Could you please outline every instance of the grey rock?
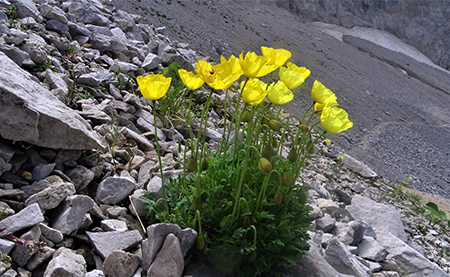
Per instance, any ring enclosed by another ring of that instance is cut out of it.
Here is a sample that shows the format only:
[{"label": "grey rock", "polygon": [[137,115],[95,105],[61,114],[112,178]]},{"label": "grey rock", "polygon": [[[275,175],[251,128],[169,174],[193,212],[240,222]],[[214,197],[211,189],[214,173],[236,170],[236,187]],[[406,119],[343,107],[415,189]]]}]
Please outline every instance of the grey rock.
[{"label": "grey rock", "polygon": [[136,110],[134,106],[121,101],[116,101],[118,100],[113,99],[110,104],[112,107],[118,110],[120,110],[126,113],[133,114],[137,111]]},{"label": "grey rock", "polygon": [[197,238],[197,234],[195,230],[188,228],[183,230],[177,225],[169,224],[165,223],[151,224],[147,229],[148,238],[143,241],[142,244],[143,266],[144,270],[148,270],[150,266],[153,262],[159,250],[162,246],[166,238],[169,234],[173,234],[178,238],[181,249],[183,257],[191,247]]},{"label": "grey rock", "polygon": [[78,79],[78,83],[81,85],[86,85],[92,87],[99,87],[104,81],[111,80],[114,76],[114,74],[108,71],[99,71],[97,72],[82,74]]},{"label": "grey rock", "polygon": [[81,165],[77,165],[76,167],[67,171],[67,175],[75,185],[76,190],[79,191],[85,189],[88,185],[94,178],[94,172],[91,170]]},{"label": "grey rock", "polygon": [[131,196],[131,202],[128,208],[130,210],[131,214],[135,216],[146,217],[148,216],[147,206],[148,204],[143,201],[142,198],[147,192],[146,190],[142,189],[138,189],[134,191],[134,192]]},{"label": "grey rock", "polygon": [[382,247],[379,244],[374,238],[370,237],[363,237],[358,246],[358,256],[373,261],[379,262],[384,261],[388,254],[388,252]]},{"label": "grey rock", "polygon": [[41,223],[38,225],[41,231],[41,234],[51,241],[55,243],[59,243],[59,242],[63,241],[64,237],[62,233],[58,230],[50,227],[42,223]]},{"label": "grey rock", "polygon": [[282,276],[286,277],[293,276],[316,277],[328,277],[332,276],[339,277],[349,277],[352,275],[343,274],[339,272],[328,263],[323,257],[318,246],[311,240],[307,242],[310,246],[310,249],[302,255],[302,258],[293,266],[287,267],[288,273]]},{"label": "grey rock", "polygon": [[216,141],[220,140],[221,138],[222,140],[222,135],[221,133],[216,131],[216,130],[210,128],[206,128],[205,136],[209,139]]},{"label": "grey rock", "polygon": [[162,197],[162,180],[160,177],[156,176],[154,176],[148,183],[146,188],[148,192],[152,193],[152,196],[156,199],[158,199]]},{"label": "grey rock", "polygon": [[152,54],[154,53],[149,53],[145,58],[144,62],[142,63],[141,67],[147,71],[150,71],[155,69],[159,67],[157,66],[160,66],[162,61],[161,60],[158,55]]},{"label": "grey rock", "polygon": [[378,203],[364,196],[360,195],[355,195],[352,200],[352,204],[346,207],[347,212],[355,219],[360,219],[366,222],[372,226],[375,230],[381,227],[386,229],[393,234],[403,241],[407,241],[408,237],[404,230],[403,224],[401,220],[401,215],[399,211],[392,206]]},{"label": "grey rock", "polygon": [[12,167],[12,165],[8,163],[7,164],[3,158],[0,158],[0,176],[4,173],[10,171]]},{"label": "grey rock", "polygon": [[144,137],[132,130],[128,128],[125,127],[120,130],[120,132],[128,139],[134,140],[137,144],[140,150],[145,151],[143,152],[149,151],[154,149],[154,146]]},{"label": "grey rock", "polygon": [[9,29],[9,30],[4,37],[5,42],[11,44],[18,45],[22,43],[25,39],[27,37],[27,33],[21,31],[16,29]]},{"label": "grey rock", "polygon": [[26,207],[16,214],[9,217],[1,221],[0,222],[0,229],[5,228],[5,231],[14,233],[15,232],[35,225],[44,221],[43,215],[37,203],[35,203]]},{"label": "grey rock", "polygon": [[14,155],[16,151],[6,145],[0,142],[0,158],[1,158],[7,163],[9,162]]},{"label": "grey rock", "polygon": [[133,231],[121,232],[116,231],[112,232],[85,232],[91,243],[99,254],[104,258],[108,257],[114,250],[122,250],[126,251],[137,246],[142,240],[142,237],[138,230],[131,230]]},{"label": "grey rock", "polygon": [[182,276],[183,268],[184,270],[184,261],[179,242],[176,236],[172,234],[168,234],[161,249],[158,253],[154,261],[150,267],[147,274],[148,277],[153,276],[157,276],[178,277]]},{"label": "grey rock", "polygon": [[362,266],[353,256],[348,250],[346,246],[336,238],[332,238],[329,242],[324,255],[324,259],[340,273],[347,274],[353,276],[362,276],[367,277],[372,276]]},{"label": "grey rock", "polygon": [[386,258],[387,267],[398,272],[405,272],[407,276],[417,277],[436,276],[448,276],[439,266],[427,259],[425,257],[387,230],[381,227],[376,229],[377,233],[377,237],[376,241],[387,250],[388,254]]},{"label": "grey rock", "polygon": [[330,199],[326,199],[320,198],[316,200],[318,204],[318,207],[323,211],[335,217],[340,214],[340,207],[334,202]]},{"label": "grey rock", "polygon": [[83,256],[76,254],[69,249],[62,247],[61,246],[54,254],[52,259],[47,266],[44,273],[43,277],[59,277],[63,276],[68,277],[83,277],[86,273],[86,262]]},{"label": "grey rock", "polygon": [[42,15],[47,19],[53,19],[57,20],[66,25],[68,24],[68,21],[65,15],[65,12],[58,7],[56,6],[52,6],[46,3],[39,5],[39,10]]},{"label": "grey rock", "polygon": [[150,171],[156,164],[156,162],[152,160],[148,160],[148,161],[141,165],[140,170],[139,168],[138,183],[138,187],[141,188],[146,188],[146,186],[148,182],[151,178],[152,177],[152,173]]},{"label": "grey rock", "polygon": [[[11,252],[11,257],[15,263],[22,267],[26,265],[29,260],[38,250],[37,248],[30,249],[23,245],[19,244],[15,246]],[[20,238],[26,240],[38,241],[41,234],[40,229],[39,227],[35,225],[27,232],[23,234]]]},{"label": "grey rock", "polygon": [[137,108],[141,108],[142,104],[140,98],[134,94],[130,93],[126,93],[123,97],[123,101],[126,103],[130,104]]},{"label": "grey rock", "polygon": [[15,243],[9,240],[1,239],[0,240],[0,250],[2,253],[9,254],[11,250],[12,250],[15,245]]},{"label": "grey rock", "polygon": [[324,216],[316,219],[316,229],[321,230],[324,232],[328,232],[332,230],[334,227],[336,223],[336,219],[332,217],[328,214],[324,214]]},{"label": "grey rock", "polygon": [[99,184],[95,198],[97,203],[112,204],[116,204],[123,200],[126,197],[132,193],[136,186],[135,182],[127,178],[117,177],[108,177]]},{"label": "grey rock", "polygon": [[16,16],[20,18],[29,17],[38,18],[39,16],[39,12],[35,4],[32,0],[12,0],[11,3],[17,7]]},{"label": "grey rock", "polygon": [[66,75],[62,73],[57,73],[51,70],[52,69],[47,69],[45,72],[45,80],[50,84],[50,88],[53,89],[61,89],[64,93],[64,95],[67,95],[69,90],[68,82],[69,82],[67,75]]},{"label": "grey rock", "polygon": [[39,207],[44,211],[53,209],[57,207],[66,197],[73,195],[76,191],[74,185],[70,183],[62,183],[62,184],[51,186],[37,193],[30,196],[25,202],[26,205],[29,205],[35,203],[39,204]]},{"label": "grey rock", "polygon": [[89,119],[96,123],[102,124],[106,123],[110,123],[112,120],[110,116],[106,113],[100,110],[96,105],[82,104],[82,111],[78,111],[78,114],[82,116],[84,118]]},{"label": "grey rock", "polygon": [[58,20],[54,19],[51,19],[46,22],[46,28],[49,30],[54,31],[60,34],[69,34],[69,27],[65,24]]},{"label": "grey rock", "polygon": [[34,64],[31,60],[29,54],[23,51],[17,47],[4,44],[0,44],[0,51],[2,52],[15,63],[19,66],[25,65],[29,65]]},{"label": "grey rock", "polygon": [[368,224],[359,219],[347,223],[354,231],[354,239],[351,245],[358,245],[362,238],[364,237]]},{"label": "grey rock", "polygon": [[82,195],[74,195],[66,198],[66,200],[57,209],[52,216],[52,221],[51,227],[60,231],[62,234],[69,235],[75,232],[82,226],[85,216],[86,212],[93,208],[94,202],[90,197]]},{"label": "grey rock", "polygon": [[125,74],[129,72],[133,72],[138,70],[138,66],[137,66],[134,64],[120,61],[116,61],[110,68],[109,70],[113,72],[119,69],[120,69],[120,72]]},{"label": "grey rock", "polygon": [[101,26],[107,26],[110,21],[104,16],[102,14],[93,4],[89,3],[85,3],[73,2],[68,7],[68,12],[74,15],[78,22],[81,22],[87,24],[91,24]]},{"label": "grey rock", "polygon": [[35,181],[32,185],[26,186],[21,187],[21,190],[24,191],[24,198],[26,199],[30,197],[32,195],[52,186],[58,186],[65,182],[58,176],[54,175],[52,175],[43,180],[36,182]]},{"label": "grey rock", "polygon": [[352,198],[348,193],[343,190],[339,188],[336,188],[334,191],[336,195],[340,201],[347,205],[350,205],[351,203]]},{"label": "grey rock", "polygon": [[100,270],[96,269],[94,270],[93,270],[85,274],[84,277],[105,277],[105,274]]},{"label": "grey rock", "polygon": [[48,49],[47,51],[45,42],[41,42],[33,39],[26,39],[24,44],[21,46],[21,50],[29,54],[30,57],[33,62],[37,64],[44,64],[48,59]]},{"label": "grey rock", "polygon": [[337,227],[334,233],[337,238],[343,243],[348,246],[349,245],[354,241],[354,230],[352,227],[345,223],[337,223],[336,226]]},{"label": "grey rock", "polygon": [[52,257],[56,250],[47,246],[45,246],[41,251],[37,251],[29,260],[26,265],[26,268],[31,271],[34,271],[39,268],[45,263],[52,258]]},{"label": "grey rock", "polygon": [[[143,130],[147,132],[152,132],[154,135],[155,131],[155,128],[153,124],[140,117],[137,121],[137,125]],[[156,128],[157,133],[158,135],[158,139],[162,141],[165,141],[166,139],[166,135],[158,128]]]},{"label": "grey rock", "polygon": [[373,178],[378,176],[375,172],[362,162],[354,158],[347,154],[344,154],[343,165],[347,168],[357,173],[366,178]]},{"label": "grey rock", "polygon": [[[0,118],[2,122],[0,129],[0,134],[3,138],[18,141],[25,141],[39,146],[57,149],[86,149],[103,148],[106,146],[104,140],[95,134],[85,120],[61,102],[47,90],[32,80],[31,75],[20,68],[11,60],[0,52],[0,62],[2,66],[0,69],[0,88],[3,92],[0,99],[4,104],[0,112]],[[13,80],[21,79],[20,85]]]},{"label": "grey rock", "polygon": [[55,167],[56,164],[52,163],[54,164],[40,164],[33,168],[32,174],[33,180],[38,181],[40,181],[48,177]]},{"label": "grey rock", "polygon": [[103,264],[103,272],[108,276],[115,277],[119,277],[132,276],[138,268],[140,263],[138,256],[121,250],[114,250],[105,260]]},{"label": "grey rock", "polygon": [[12,269],[9,269],[4,272],[3,273],[1,276],[4,277],[15,277],[17,276],[17,272],[16,271]]},{"label": "grey rock", "polygon": [[125,221],[114,219],[107,219],[101,221],[101,227],[105,232],[114,231],[123,232],[128,231],[128,229]]}]

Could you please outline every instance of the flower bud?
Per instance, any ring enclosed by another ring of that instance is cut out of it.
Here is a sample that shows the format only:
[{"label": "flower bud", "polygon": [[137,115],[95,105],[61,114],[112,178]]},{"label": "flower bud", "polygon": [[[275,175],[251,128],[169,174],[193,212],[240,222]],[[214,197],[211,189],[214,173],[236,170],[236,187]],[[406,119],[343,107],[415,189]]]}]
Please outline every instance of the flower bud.
[{"label": "flower bud", "polygon": [[279,206],[282,202],[283,198],[282,192],[279,190],[275,193],[274,197],[274,201],[275,205]]},{"label": "flower bud", "polygon": [[292,148],[290,152],[288,153],[288,157],[287,157],[289,161],[293,163],[297,160],[298,156],[297,151],[296,152],[295,148]]},{"label": "flower bud", "polygon": [[269,160],[263,157],[262,156],[259,160],[258,165],[259,170],[262,174],[267,175],[271,172],[272,168],[272,165]]},{"label": "flower bud", "polygon": [[201,166],[202,170],[207,170],[208,166],[208,162],[206,158],[205,157],[202,161],[202,162]]},{"label": "flower bud", "polygon": [[269,120],[268,119],[264,117],[262,120],[261,124],[263,125],[267,125],[268,127],[269,123]]},{"label": "flower bud", "polygon": [[241,122],[250,122],[251,120],[251,114],[248,110],[244,110],[241,114]]},{"label": "flower bud", "polygon": [[299,124],[297,127],[304,132],[305,132],[309,131],[309,127],[307,125],[303,124]]},{"label": "flower bud", "polygon": [[287,186],[291,186],[294,182],[292,175],[287,171],[284,171],[282,174],[282,178],[283,184]]},{"label": "flower bud", "polygon": [[250,263],[254,263],[252,262],[256,261],[257,255],[256,251],[252,251],[248,256],[248,260]]},{"label": "flower bud", "polygon": [[202,210],[202,205],[203,203],[200,197],[196,197],[196,199],[195,197],[192,203],[192,207],[194,211],[201,210]]},{"label": "flower bud", "polygon": [[248,228],[250,227],[252,223],[252,219],[250,215],[246,215],[244,218],[243,222],[243,226],[244,228]]},{"label": "flower bud", "polygon": [[205,238],[203,234],[199,234],[197,237],[196,242],[196,248],[201,251],[203,250],[206,244],[206,242]]},{"label": "flower bud", "polygon": [[276,119],[270,119],[269,122],[269,127],[273,130],[279,132],[283,126],[283,123],[280,121]]},{"label": "flower bud", "polygon": [[267,159],[270,160],[274,155],[275,154],[273,148],[268,145],[264,146],[262,153],[262,156]]},{"label": "flower bud", "polygon": [[193,172],[197,170],[197,163],[196,158],[195,160],[192,156],[188,161],[186,165],[186,168],[188,172]]}]

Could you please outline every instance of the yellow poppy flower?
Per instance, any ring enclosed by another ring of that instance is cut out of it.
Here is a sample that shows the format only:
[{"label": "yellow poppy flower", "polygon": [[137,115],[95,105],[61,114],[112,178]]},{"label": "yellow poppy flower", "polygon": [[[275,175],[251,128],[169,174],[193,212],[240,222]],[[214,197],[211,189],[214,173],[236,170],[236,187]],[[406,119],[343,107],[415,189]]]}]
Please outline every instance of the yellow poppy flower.
[{"label": "yellow poppy flower", "polygon": [[[332,133],[339,133],[348,129],[352,127],[353,123],[348,119],[348,115],[346,111],[336,102],[332,103],[323,104],[322,110],[319,115],[321,124],[325,131]],[[315,109],[318,106],[316,105]]]},{"label": "yellow poppy flower", "polygon": [[291,101],[294,97],[294,96],[291,90],[289,90],[289,89],[284,82],[279,81],[276,84],[272,83],[268,89],[268,97],[271,103],[278,105],[282,105],[287,103]]},{"label": "yellow poppy flower", "polygon": [[310,74],[311,72],[310,70],[304,67],[299,67],[293,63],[288,62],[286,66],[288,67],[281,67],[279,73],[280,80],[284,82],[287,86],[291,90],[301,85]]},{"label": "yellow poppy flower", "polygon": [[223,89],[230,87],[232,83],[236,81],[243,73],[243,72],[239,64],[239,59],[233,55],[227,60],[222,55],[221,58],[221,63],[215,66],[214,67],[215,72],[217,73],[217,77],[223,83],[224,87]]},{"label": "yellow poppy flower", "polygon": [[194,90],[195,90],[202,86],[204,82],[203,80],[192,72],[189,72],[184,69],[179,69],[178,72],[180,77],[183,82],[189,89]]},{"label": "yellow poppy flower", "polygon": [[266,84],[258,79],[249,79],[246,84],[244,89],[244,87],[245,81],[241,82],[241,88],[243,100],[253,106],[255,106],[262,102],[265,98],[267,94],[266,88]]},{"label": "yellow poppy flower", "polygon": [[160,74],[156,75],[150,74],[144,77],[142,76],[137,76],[137,82],[141,92],[143,96],[150,100],[157,100],[163,97],[166,93],[171,83],[171,77],[167,78]]},{"label": "yellow poppy flower", "polygon": [[246,77],[250,78],[254,78],[261,77],[273,71],[279,67],[275,65],[268,65],[268,61],[265,57],[257,55],[253,52],[248,52],[244,58],[242,51],[239,57],[239,63]]},{"label": "yellow poppy flower", "polygon": [[287,50],[283,49],[275,49],[261,46],[262,55],[267,59],[269,65],[277,65],[275,66],[280,67],[291,57],[291,53]]},{"label": "yellow poppy flower", "polygon": [[312,92],[311,90],[311,95],[314,101],[318,103],[322,103],[324,104],[329,103],[336,102],[337,99],[334,93],[323,85],[318,81],[316,80],[313,85]]}]

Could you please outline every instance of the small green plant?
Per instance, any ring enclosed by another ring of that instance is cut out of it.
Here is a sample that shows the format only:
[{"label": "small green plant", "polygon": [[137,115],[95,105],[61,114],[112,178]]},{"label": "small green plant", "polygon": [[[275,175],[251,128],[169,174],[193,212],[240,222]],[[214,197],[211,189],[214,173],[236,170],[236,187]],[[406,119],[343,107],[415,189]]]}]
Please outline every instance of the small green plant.
[{"label": "small green plant", "polygon": [[43,67],[44,71],[48,69],[53,69],[53,60],[49,58],[44,62]]},{"label": "small green plant", "polygon": [[9,18],[9,22],[10,26],[14,28],[18,22],[15,20],[17,8],[15,5],[12,5],[9,10],[5,11],[5,13],[8,17]]},{"label": "small green plant", "polygon": [[393,198],[406,196],[405,195],[405,192],[403,190],[403,186],[400,184],[398,184],[393,186],[393,191],[390,196]]},{"label": "small green plant", "polygon": [[181,69],[177,63],[173,63],[164,69],[161,74],[166,77],[171,77],[172,79],[171,85],[173,90],[167,92],[166,97],[160,99],[158,109],[160,113],[169,117],[174,117],[179,116],[186,119],[189,111],[187,105],[186,106],[187,99],[186,95],[189,90],[184,84],[181,79],[177,70]]},{"label": "small green plant", "polygon": [[445,231],[447,227],[450,227],[450,214],[439,209],[437,205],[436,204],[432,202],[428,202],[426,205],[427,210],[424,214],[424,215],[427,219],[428,217],[429,223],[431,226],[438,224],[440,225],[442,230]]},{"label": "small green plant", "polygon": [[78,93],[78,96],[83,99],[91,99],[95,97],[92,94],[86,90],[85,91],[84,89],[82,93]]}]

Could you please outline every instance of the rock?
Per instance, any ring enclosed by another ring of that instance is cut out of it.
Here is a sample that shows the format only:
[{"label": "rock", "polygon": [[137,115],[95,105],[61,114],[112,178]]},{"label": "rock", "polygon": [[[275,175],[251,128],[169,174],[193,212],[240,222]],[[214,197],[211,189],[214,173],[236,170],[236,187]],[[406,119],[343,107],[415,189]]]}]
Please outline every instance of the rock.
[{"label": "rock", "polygon": [[340,273],[347,274],[353,276],[365,276],[369,277],[370,273],[365,270],[362,266],[352,255],[347,249],[345,245],[336,238],[332,238],[329,242],[325,252],[324,259]]},{"label": "rock", "polygon": [[324,210],[327,213],[335,217],[339,215],[340,213],[340,208],[336,203],[329,199],[326,199],[320,198],[316,200],[320,209]]},{"label": "rock", "polygon": [[197,234],[195,230],[189,228],[182,230],[179,226],[171,224],[163,223],[159,223],[150,225],[147,229],[148,238],[143,241],[142,244],[143,266],[144,270],[148,270],[150,266],[153,262],[157,253],[163,244],[164,241],[169,234],[173,234],[178,237],[179,242],[181,249],[183,257],[191,247],[197,238]]},{"label": "rock", "polygon": [[84,218],[86,212],[93,208],[94,203],[90,197],[83,195],[74,195],[66,198],[62,205],[53,213],[51,223],[52,221],[51,227],[60,231],[62,234],[69,235],[75,232],[82,226]]},{"label": "rock", "polygon": [[69,28],[67,25],[67,24],[62,23],[62,22],[55,19],[51,19],[46,22],[46,28],[49,30],[54,31],[60,34],[69,34]]},{"label": "rock", "polygon": [[84,277],[105,277],[104,273],[103,272],[103,271],[96,269],[94,270],[93,270],[85,274]]},{"label": "rock", "polygon": [[20,18],[29,17],[38,18],[40,17],[39,12],[35,4],[35,3],[30,0],[14,0],[10,1],[12,5],[15,5],[17,9],[16,14],[16,16]]},{"label": "rock", "polygon": [[374,238],[370,237],[363,237],[358,246],[358,256],[373,261],[379,262],[384,261],[388,253],[384,248],[379,245],[379,244]]},{"label": "rock", "polygon": [[1,221],[0,222],[0,229],[5,228],[5,231],[14,233],[15,232],[35,225],[44,221],[43,215],[37,203],[35,203],[28,206],[16,214],[9,217]]},{"label": "rock", "polygon": [[59,277],[63,276],[68,277],[80,277],[86,275],[86,262],[83,256],[76,254],[69,249],[62,247],[61,246],[54,254],[52,259],[47,266],[44,273],[43,277]]},{"label": "rock", "polygon": [[157,66],[160,66],[162,61],[161,60],[158,55],[152,54],[154,53],[149,53],[145,58],[145,59],[141,67],[147,71],[150,71],[155,69],[159,67]]},{"label": "rock", "polygon": [[132,193],[136,186],[135,182],[127,178],[119,177],[108,177],[99,184],[95,198],[97,203],[112,204],[117,204],[125,198]]},{"label": "rock", "polygon": [[68,7],[68,11],[69,13],[74,15],[78,22],[81,22],[87,24],[91,24],[101,26],[107,26],[110,21],[104,16],[101,13],[94,5],[89,3],[85,3],[73,2]]},{"label": "rock", "polygon": [[155,161],[151,160],[148,160],[148,161],[141,165],[140,170],[139,168],[138,183],[138,187],[141,188],[146,188],[147,184],[151,178],[152,176],[151,169],[156,165]]},{"label": "rock", "polygon": [[100,71],[96,72],[84,74],[83,74],[78,78],[78,82],[80,85],[84,85],[92,87],[96,87],[100,86],[103,82],[112,79],[114,76],[114,74],[108,71]]},{"label": "rock", "polygon": [[378,176],[375,172],[366,165],[347,154],[344,154],[343,163],[344,167],[356,172],[357,173],[366,178],[373,178]]},{"label": "rock", "polygon": [[184,261],[179,242],[177,238],[174,234],[168,234],[161,249],[156,256],[154,261],[148,270],[147,277],[156,276],[178,277],[182,276],[182,274],[184,267]]},{"label": "rock", "polygon": [[19,45],[20,44],[24,41],[27,36],[27,34],[26,33],[16,29],[9,29],[7,33],[4,37],[5,42],[9,44]]},{"label": "rock", "polygon": [[137,246],[143,239],[138,230],[132,230],[132,231],[122,232],[115,231],[111,232],[86,232],[87,237],[98,253],[104,258],[108,257],[114,250],[122,250],[126,251]]},{"label": "rock", "polygon": [[156,176],[154,176],[149,182],[146,188],[147,191],[151,193],[154,198],[154,199],[158,199],[162,197],[162,180],[160,177]]},{"label": "rock", "polygon": [[[3,107],[0,112],[0,118],[3,123],[0,127],[0,134],[3,138],[18,141],[25,141],[40,146],[56,149],[60,148],[65,149],[90,149],[99,148],[103,149],[106,145],[104,141],[94,133],[86,121],[58,100],[48,91],[33,81],[31,75],[20,68],[11,60],[2,53],[0,53],[0,62],[2,66],[0,70],[0,88],[3,92],[0,97],[0,101],[4,103]],[[21,79],[20,86],[12,80]]]},{"label": "rock", "polygon": [[118,277],[133,276],[133,275],[139,266],[140,262],[137,256],[130,253],[125,252],[121,250],[114,250],[105,260],[103,264],[103,271],[107,276],[114,277]]},{"label": "rock", "polygon": [[28,270],[33,271],[34,271],[39,268],[49,260],[50,260],[55,252],[55,250],[54,249],[47,246],[45,246],[41,251],[37,251],[29,260],[26,266]]},{"label": "rock", "polygon": [[408,237],[404,230],[403,224],[401,220],[401,215],[399,211],[392,206],[378,203],[364,196],[360,195],[355,195],[352,200],[352,204],[346,207],[347,212],[355,219],[359,219],[363,220],[376,229],[381,227],[386,229],[403,241],[407,241]]},{"label": "rock", "polygon": [[56,6],[52,6],[48,4],[44,3],[39,6],[39,10],[42,15],[47,19],[53,19],[57,20],[62,23],[66,25],[68,24],[68,21],[65,15],[65,12],[58,7]]},{"label": "rock", "polygon": [[124,232],[129,230],[128,229],[126,223],[126,222],[120,220],[114,219],[109,219],[105,220],[102,220],[101,223],[101,228],[105,231],[107,232],[112,231]]},{"label": "rock", "polygon": [[324,232],[328,232],[331,231],[334,227],[336,223],[336,219],[332,217],[328,214],[324,214],[324,216],[316,219],[316,229],[321,230]]},{"label": "rock", "polygon": [[135,216],[146,217],[148,216],[148,212],[147,205],[149,205],[142,200],[143,196],[147,194],[147,191],[143,189],[138,189],[134,191],[134,192],[131,196],[131,202],[128,208],[130,210],[131,214]]},{"label": "rock", "polygon": [[[37,248],[33,248],[29,249],[26,245],[22,245],[18,244],[13,249],[11,253],[11,257],[19,266],[24,267],[32,256],[39,250]],[[41,234],[40,229],[38,226],[33,226],[29,231],[20,236],[21,239],[26,240],[38,241]]]},{"label": "rock", "polygon": [[57,207],[66,197],[73,195],[76,191],[74,185],[70,183],[62,183],[62,184],[49,187],[29,197],[25,202],[26,206],[34,203],[38,203],[40,208],[44,211],[53,209]]},{"label": "rock", "polygon": [[67,175],[75,185],[76,190],[79,191],[85,189],[88,185],[94,178],[94,172],[81,165],[77,165],[75,168],[71,169],[67,172]]},{"label": "rock", "polygon": [[433,276],[448,276],[445,272],[434,263],[433,263],[393,234],[386,229],[381,227],[377,229],[377,237],[376,241],[389,253],[386,258],[386,268],[399,272],[405,272],[407,276],[418,277]]},{"label": "rock", "polygon": [[50,227],[42,223],[41,223],[38,225],[41,231],[41,234],[51,241],[55,243],[57,243],[61,242],[64,238],[63,234],[58,230]]},{"label": "rock", "polygon": [[1,239],[0,240],[0,251],[5,254],[9,254],[11,250],[12,250],[15,245],[15,243],[9,240]]},{"label": "rock", "polygon": [[56,164],[52,163],[54,164],[40,164],[37,166],[33,168],[32,174],[33,180],[37,181],[41,181],[43,179],[47,178],[53,170]]},{"label": "rock", "polygon": [[[148,122],[144,119],[141,116],[137,121],[137,125],[142,129],[147,132],[152,132],[154,135],[155,133],[155,128],[153,124]],[[165,141],[166,140],[166,136],[158,127],[156,130],[158,135],[158,139],[161,141]]]}]

